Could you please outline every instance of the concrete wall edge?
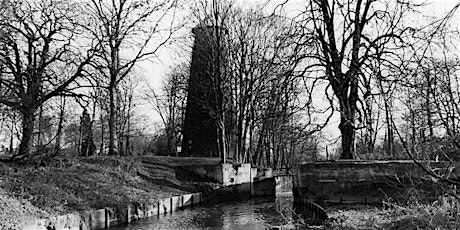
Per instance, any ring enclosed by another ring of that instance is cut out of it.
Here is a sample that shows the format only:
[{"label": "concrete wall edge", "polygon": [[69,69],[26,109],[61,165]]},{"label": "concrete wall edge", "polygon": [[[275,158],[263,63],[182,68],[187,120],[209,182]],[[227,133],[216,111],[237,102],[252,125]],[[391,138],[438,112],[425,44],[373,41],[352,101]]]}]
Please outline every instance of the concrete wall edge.
[{"label": "concrete wall edge", "polygon": [[160,200],[154,204],[143,204],[136,206],[129,205],[120,209],[122,210],[112,207],[108,207],[101,209],[70,213],[65,215],[53,216],[41,219],[33,219],[24,223],[23,224],[23,230],[45,230],[49,229],[62,230],[90,230],[105,229],[114,226],[127,223],[134,221],[164,214],[202,203],[202,192],[198,192],[196,193],[192,193],[174,196]]}]

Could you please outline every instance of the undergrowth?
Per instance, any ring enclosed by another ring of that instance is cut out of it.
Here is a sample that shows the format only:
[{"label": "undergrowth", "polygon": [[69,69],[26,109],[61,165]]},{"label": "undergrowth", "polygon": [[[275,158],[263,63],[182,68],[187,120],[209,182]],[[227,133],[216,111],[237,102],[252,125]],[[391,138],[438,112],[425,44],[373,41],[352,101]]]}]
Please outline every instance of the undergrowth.
[{"label": "undergrowth", "polygon": [[459,229],[460,223],[459,201],[456,197],[449,195],[444,195],[439,197],[436,201],[428,203],[422,200],[409,200],[405,203],[398,203],[390,201],[385,201],[383,207],[375,207],[362,205],[340,209],[330,210],[329,218],[326,224],[327,229],[387,229],[391,230],[408,229],[424,229],[428,230],[437,229]]}]

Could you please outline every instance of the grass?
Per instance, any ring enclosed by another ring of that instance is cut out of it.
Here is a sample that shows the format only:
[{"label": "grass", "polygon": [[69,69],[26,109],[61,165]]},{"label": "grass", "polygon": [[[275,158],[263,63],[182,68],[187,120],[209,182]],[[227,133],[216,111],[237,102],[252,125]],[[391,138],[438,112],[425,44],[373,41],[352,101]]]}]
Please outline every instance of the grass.
[{"label": "grass", "polygon": [[458,229],[460,226],[460,220],[459,203],[457,199],[449,196],[442,196],[436,201],[430,204],[415,203],[404,205],[400,205],[392,203],[386,203],[386,207],[375,207],[362,205],[349,207],[337,207],[329,210],[329,218],[326,225],[328,229],[338,230],[341,229],[349,230],[382,229],[394,230],[403,229],[424,229],[428,230],[437,229]]},{"label": "grass", "polygon": [[[97,209],[107,207],[114,207],[125,206],[129,204],[148,203],[153,203],[161,199],[172,196],[196,191],[199,186],[195,183],[180,181],[174,178],[160,178],[150,179],[157,175],[165,175],[164,169],[156,173],[155,169],[146,169],[140,161],[136,158],[108,157],[93,157],[89,158],[63,159],[53,159],[45,166],[35,163],[8,164],[0,163],[0,229],[19,229],[21,223],[30,218],[42,218],[52,215],[59,215],[79,211]],[[171,166],[169,174],[175,175],[175,168]],[[206,182],[200,182],[200,190]],[[174,183],[164,183],[173,179]],[[139,175],[142,170],[144,176]]]}]

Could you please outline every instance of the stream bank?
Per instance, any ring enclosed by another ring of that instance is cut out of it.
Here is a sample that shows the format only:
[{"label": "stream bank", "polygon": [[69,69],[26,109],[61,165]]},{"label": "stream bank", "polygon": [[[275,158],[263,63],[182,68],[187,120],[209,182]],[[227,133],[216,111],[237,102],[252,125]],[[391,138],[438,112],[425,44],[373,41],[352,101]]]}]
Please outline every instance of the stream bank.
[{"label": "stream bank", "polygon": [[[109,209],[122,209],[129,206],[135,207],[147,204],[153,205],[167,198],[203,191],[207,192],[219,187],[217,183],[197,177],[167,163],[170,159],[165,160],[164,167],[149,168],[145,166],[141,157],[105,157],[75,158],[71,159],[61,158],[53,159],[48,162],[25,162],[10,164],[0,163],[0,229],[24,229],[26,224],[39,219],[48,219],[53,217],[71,215],[82,213],[93,210]],[[159,157],[158,164],[162,164]]]}]

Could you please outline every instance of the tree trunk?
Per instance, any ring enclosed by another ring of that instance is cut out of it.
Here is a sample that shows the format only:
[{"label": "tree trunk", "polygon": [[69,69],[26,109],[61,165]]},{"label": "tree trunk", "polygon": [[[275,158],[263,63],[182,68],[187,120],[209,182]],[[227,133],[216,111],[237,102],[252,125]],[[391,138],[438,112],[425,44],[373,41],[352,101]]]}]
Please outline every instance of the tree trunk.
[{"label": "tree trunk", "polygon": [[411,139],[411,151],[413,155],[415,152],[416,137],[417,135],[415,124],[415,113],[412,108],[410,108],[411,130],[412,134]]},{"label": "tree trunk", "polygon": [[249,144],[247,153],[248,157],[246,164],[247,163],[251,163],[249,164],[255,165],[255,163],[253,159],[254,152],[253,151],[254,147],[253,149],[254,141],[255,141],[253,137],[254,131],[254,125],[251,124],[249,127]]},{"label": "tree trunk", "polygon": [[82,139],[81,146],[81,150],[80,155],[85,157],[92,156],[94,153],[95,147],[92,134],[92,122],[89,114],[86,109],[84,109],[81,118],[80,128],[81,132]]},{"label": "tree trunk", "polygon": [[42,149],[42,144],[41,135],[43,131],[42,130],[42,118],[43,110],[43,106],[40,106],[38,118],[38,128],[37,141],[36,143],[37,149]]},{"label": "tree trunk", "polygon": [[340,122],[339,128],[341,132],[342,138],[342,154],[340,158],[343,159],[353,159],[353,154],[352,156],[353,150],[353,141],[354,129],[353,124],[347,121],[342,116],[341,120],[341,124]]},{"label": "tree trunk", "polygon": [[116,118],[117,118],[116,114],[117,110],[116,105],[116,86],[115,84],[111,84],[109,88],[109,97],[110,101],[109,106],[110,115],[109,116],[109,150],[108,155],[117,155],[118,153],[118,145],[116,125]]},{"label": "tree trunk", "polygon": [[128,113],[127,130],[126,139],[125,152],[126,156],[130,156],[131,154],[129,149],[130,141],[130,116],[129,111],[128,109]]},{"label": "tree trunk", "polygon": [[375,144],[373,122],[374,124],[374,122],[372,118],[373,112],[372,105],[375,101],[371,100],[374,98],[370,97],[365,99],[366,106],[366,110],[364,112],[366,115],[366,125],[365,138],[365,145],[367,146],[367,150],[366,154],[372,154],[374,151]]},{"label": "tree trunk", "polygon": [[97,155],[101,155],[104,154],[104,134],[105,130],[104,129],[104,125],[103,112],[101,109],[100,114],[101,130],[101,138],[99,154]]},{"label": "tree trunk", "polygon": [[35,116],[36,108],[29,108],[22,111],[23,120],[22,127],[22,136],[21,141],[19,147],[19,155],[30,155],[30,152],[33,145],[33,134],[35,122]]},{"label": "tree trunk", "polygon": [[252,160],[254,165],[261,166],[262,164],[261,160],[260,159],[263,151],[262,147],[263,143],[263,136],[265,132],[265,123],[262,123],[261,132],[260,130],[259,135],[256,147],[255,153]]},{"label": "tree trunk", "polygon": [[219,119],[218,124],[218,140],[219,150],[221,158],[221,163],[225,164],[226,162],[227,164],[227,152],[226,139],[225,124],[223,120],[224,119]]},{"label": "tree trunk", "polygon": [[165,133],[166,131],[167,144],[168,154],[169,156],[173,156],[175,155],[174,152],[173,138],[174,132],[172,129],[172,124],[170,122],[172,121],[169,121],[167,125],[166,123],[166,128]]},{"label": "tree trunk", "polygon": [[57,156],[59,153],[61,144],[62,134],[63,125],[65,112],[65,98],[62,97],[61,99],[62,101],[61,105],[61,109],[59,119],[57,130],[55,146],[54,152],[54,156]]},{"label": "tree trunk", "polygon": [[353,159],[354,145],[354,136],[355,130],[354,126],[356,106],[356,94],[354,94],[354,90],[351,89],[350,96],[347,96],[347,92],[344,92],[338,97],[341,105],[340,107],[341,115],[341,120],[339,126],[339,130],[341,131],[342,149],[342,153],[340,159]]},{"label": "tree trunk", "polygon": [[387,140],[388,150],[389,152],[387,153],[391,156],[393,156],[395,155],[393,147],[394,138],[392,125],[391,122],[392,120],[391,115],[389,112],[388,108],[386,108],[386,114],[387,132],[388,137]]},{"label": "tree trunk", "polygon": [[432,140],[434,135],[433,123],[431,115],[431,103],[430,99],[431,95],[430,96],[430,91],[432,87],[431,79],[430,78],[429,73],[425,73],[427,83],[426,92],[426,114],[427,122],[429,130],[429,136],[430,140]]},{"label": "tree trunk", "polygon": [[16,118],[16,113],[13,113],[13,117],[11,127],[11,131],[10,129],[11,134],[10,139],[9,154],[12,155],[13,155],[14,151],[14,131],[15,123],[14,125]]}]

